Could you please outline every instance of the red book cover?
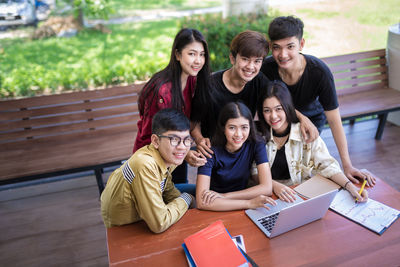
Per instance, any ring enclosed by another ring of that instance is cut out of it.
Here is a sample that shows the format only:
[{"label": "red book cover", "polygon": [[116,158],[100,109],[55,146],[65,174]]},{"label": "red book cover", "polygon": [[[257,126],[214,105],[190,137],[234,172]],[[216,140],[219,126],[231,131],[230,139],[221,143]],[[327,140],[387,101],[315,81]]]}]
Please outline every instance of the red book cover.
[{"label": "red book cover", "polygon": [[202,267],[217,266],[221,267],[242,266],[249,266],[247,261],[243,254],[241,253],[232,240],[221,220],[219,220],[198,232],[186,238],[184,242],[197,267]]}]

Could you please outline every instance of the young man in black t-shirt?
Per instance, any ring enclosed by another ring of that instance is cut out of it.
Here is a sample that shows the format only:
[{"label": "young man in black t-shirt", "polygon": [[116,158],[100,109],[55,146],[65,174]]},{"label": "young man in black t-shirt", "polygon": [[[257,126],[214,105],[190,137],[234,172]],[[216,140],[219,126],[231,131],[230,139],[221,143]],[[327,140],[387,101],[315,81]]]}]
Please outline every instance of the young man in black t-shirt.
[{"label": "young man in black t-shirt", "polygon": [[212,153],[210,139],[214,134],[217,123],[219,112],[228,102],[242,101],[251,110],[253,117],[256,113],[257,100],[260,95],[261,90],[265,89],[268,80],[260,71],[263,59],[268,53],[268,43],[265,37],[261,33],[249,30],[239,33],[232,41],[230,47],[230,54],[229,56],[232,67],[228,69],[218,71],[212,74],[208,91],[200,91],[196,92],[192,103],[191,121],[194,128],[191,133],[195,140],[198,148],[203,154],[209,157]]},{"label": "young man in black t-shirt", "polygon": [[262,66],[261,71],[271,80],[281,80],[287,85],[292,96],[296,110],[297,115],[300,121],[302,134],[306,141],[310,142],[317,138],[327,120],[331,129],[334,139],[340,155],[344,172],[349,179],[358,184],[356,177],[367,179],[369,186],[375,185],[375,178],[370,173],[361,171],[353,167],[350,158],[346,138],[340,117],[339,108],[333,76],[326,64],[319,59],[309,55],[305,55],[301,53],[305,43],[303,36],[303,29],[304,25],[301,20],[292,16],[286,17],[277,17],[270,23],[268,33],[270,40],[270,45],[272,52],[272,56],[265,59]]}]

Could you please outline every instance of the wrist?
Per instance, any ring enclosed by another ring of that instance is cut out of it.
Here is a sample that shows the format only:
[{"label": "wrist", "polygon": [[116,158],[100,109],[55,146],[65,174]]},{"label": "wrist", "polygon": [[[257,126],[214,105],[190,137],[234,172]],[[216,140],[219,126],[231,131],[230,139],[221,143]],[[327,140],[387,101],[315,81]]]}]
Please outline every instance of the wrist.
[{"label": "wrist", "polygon": [[251,202],[251,200],[246,200],[246,205],[247,209],[252,209],[253,208]]},{"label": "wrist", "polygon": [[349,183],[351,183],[351,181],[349,180],[344,184],[343,188],[346,190],[349,190],[347,188]]},{"label": "wrist", "polygon": [[341,159],[342,161],[343,170],[344,169],[349,169],[353,168],[353,166],[349,157],[346,156]]}]

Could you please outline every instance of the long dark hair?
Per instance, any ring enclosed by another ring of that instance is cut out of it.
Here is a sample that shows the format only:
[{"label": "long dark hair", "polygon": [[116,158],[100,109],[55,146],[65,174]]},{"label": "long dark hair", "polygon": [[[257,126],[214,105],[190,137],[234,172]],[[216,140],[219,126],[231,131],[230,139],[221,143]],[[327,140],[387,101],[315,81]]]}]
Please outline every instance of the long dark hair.
[{"label": "long dark hair", "polygon": [[208,81],[210,72],[208,44],[202,34],[197,29],[182,28],[175,37],[171,51],[171,54],[169,64],[162,70],[154,74],[150,80],[145,85],[140,93],[138,102],[140,115],[145,115],[146,102],[148,101],[148,106],[149,108],[158,94],[160,87],[167,82],[171,82],[172,84],[171,90],[172,94],[172,106],[170,107],[181,111],[184,106],[185,106],[182,93],[181,78],[182,69],[180,63],[176,58],[176,53],[181,53],[185,47],[193,42],[199,42],[203,44],[205,60],[204,65],[197,75],[196,86],[196,91],[199,89],[208,88]]},{"label": "long dark hair", "polygon": [[259,99],[257,105],[257,112],[259,120],[259,130],[266,141],[270,140],[271,136],[270,135],[270,127],[264,118],[263,111],[263,104],[265,100],[269,98],[276,97],[280,103],[286,115],[286,119],[289,125],[292,123],[296,123],[299,122],[295,110],[291,95],[285,83],[280,81],[276,80],[275,81],[269,82],[265,90],[263,95]]},{"label": "long dark hair", "polygon": [[242,117],[246,118],[249,122],[250,132],[247,140],[251,142],[256,142],[261,140],[260,136],[258,136],[252,116],[252,114],[248,107],[243,103],[239,101],[235,102],[231,102],[225,105],[220,112],[216,129],[215,133],[212,139],[212,146],[226,146],[227,140],[224,132],[225,130],[225,126],[228,120],[237,118]]}]

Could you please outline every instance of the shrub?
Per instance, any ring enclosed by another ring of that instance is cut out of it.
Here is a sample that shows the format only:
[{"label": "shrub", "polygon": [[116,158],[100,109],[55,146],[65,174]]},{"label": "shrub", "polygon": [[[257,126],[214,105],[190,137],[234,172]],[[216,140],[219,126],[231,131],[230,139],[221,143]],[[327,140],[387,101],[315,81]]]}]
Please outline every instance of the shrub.
[{"label": "shrub", "polygon": [[275,14],[249,14],[237,16],[233,16],[223,19],[221,13],[216,14],[210,14],[194,16],[183,18],[180,22],[181,27],[195,28],[202,32],[208,42],[212,69],[214,71],[230,67],[231,65],[229,61],[229,48],[231,40],[239,33],[245,30],[252,30],[260,32],[266,35],[270,21],[275,17]]}]

